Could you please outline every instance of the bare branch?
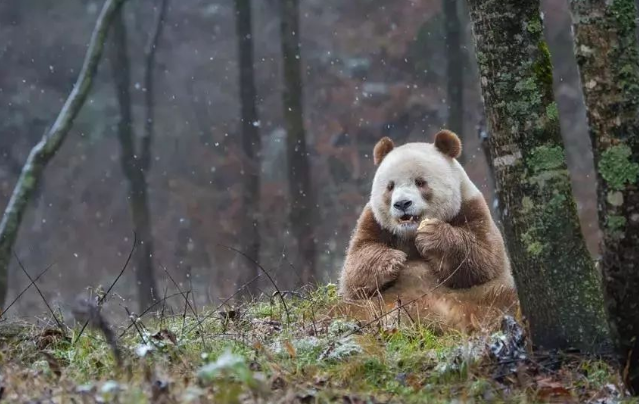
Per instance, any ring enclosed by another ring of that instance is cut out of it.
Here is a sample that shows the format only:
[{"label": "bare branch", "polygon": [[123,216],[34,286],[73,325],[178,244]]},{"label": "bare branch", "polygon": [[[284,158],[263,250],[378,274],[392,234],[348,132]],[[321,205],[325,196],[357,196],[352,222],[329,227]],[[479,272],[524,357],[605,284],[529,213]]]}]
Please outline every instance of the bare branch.
[{"label": "bare branch", "polygon": [[3,311],[0,311],[0,318],[22,297],[24,293],[25,293],[45,274],[56,264],[51,264],[40,273],[36,278],[31,281],[27,287],[25,287]]},{"label": "bare branch", "polygon": [[[148,313],[153,309],[160,304],[162,304],[167,300],[171,298],[182,294],[178,292],[175,293],[167,296],[166,296],[161,300],[155,302],[148,307],[141,313],[137,317],[141,319],[142,317]],[[122,338],[126,333],[132,326],[133,325],[129,325],[119,336],[119,338]]]},{"label": "bare branch", "polygon": [[62,109],[55,121],[36,146],[31,150],[2,218],[0,225],[0,305],[5,300],[7,288],[7,275],[13,246],[17,237],[21,221],[25,213],[32,195],[40,180],[45,167],[54,156],[68,134],[73,123],[84,103],[90,91],[101,58],[109,27],[125,0],[106,0],[99,16],[88,47],[83,66],[76,82]]},{"label": "bare branch", "polygon": [[13,253],[17,262],[18,262],[19,266],[28,278],[31,283],[35,288],[50,312],[57,324],[63,334],[66,335],[66,330],[63,324],[58,318],[40,289],[35,283],[34,279],[30,275],[20,260],[18,256],[14,251]]},{"label": "bare branch", "polygon": [[[185,306],[183,316],[183,320],[182,333],[183,335],[186,315],[186,309],[189,308],[194,315],[196,320],[197,324],[199,324],[199,318],[197,313],[195,309],[191,304],[188,297],[189,292],[184,293],[166,268],[162,266],[163,269],[166,274],[185,300]],[[202,341],[203,346],[205,347],[207,346],[203,336],[205,331],[201,328],[200,329],[201,333],[200,334]]]},{"label": "bare branch", "polygon": [[267,277],[276,290],[277,291],[286,313],[287,317],[287,323],[290,323],[290,314],[287,306],[285,301],[279,288],[269,273],[254,259],[248,256],[243,252],[232,247],[221,244],[218,245],[233,251],[241,255],[250,261],[260,269]]},{"label": "bare branch", "polygon": [[[134,232],[134,238],[132,247],[125,263],[123,267],[118,275],[114,281],[102,297],[98,301],[98,305],[100,308],[108,296],[110,292],[121,277],[126,269],[129,263],[136,248],[137,244],[137,237]],[[88,320],[87,320],[80,331],[74,342],[77,342],[82,335],[89,322]]]}]

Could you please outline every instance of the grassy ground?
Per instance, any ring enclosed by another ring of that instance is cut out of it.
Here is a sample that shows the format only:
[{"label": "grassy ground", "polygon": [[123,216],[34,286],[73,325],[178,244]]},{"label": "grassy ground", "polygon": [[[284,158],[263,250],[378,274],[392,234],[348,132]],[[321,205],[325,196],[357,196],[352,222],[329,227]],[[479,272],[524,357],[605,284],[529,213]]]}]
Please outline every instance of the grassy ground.
[{"label": "grassy ground", "polygon": [[101,318],[92,317],[97,328],[88,327],[78,339],[82,325],[47,328],[18,323],[0,324],[0,394],[5,402],[74,402],[169,403],[173,402],[216,403],[252,402],[304,403],[327,402],[356,403],[547,402],[587,402],[598,403],[633,402],[623,396],[619,375],[605,360],[556,354],[518,359],[527,353],[511,349],[512,336],[503,333],[469,336],[456,334],[436,335],[427,328],[409,322],[380,324],[374,323],[362,328],[347,319],[326,315],[338,302],[334,285],[329,285],[302,296],[286,296],[286,310],[279,297],[251,303],[239,308],[202,312],[193,307],[185,307],[180,315],[155,314],[113,329],[122,360],[119,365],[98,324]]}]

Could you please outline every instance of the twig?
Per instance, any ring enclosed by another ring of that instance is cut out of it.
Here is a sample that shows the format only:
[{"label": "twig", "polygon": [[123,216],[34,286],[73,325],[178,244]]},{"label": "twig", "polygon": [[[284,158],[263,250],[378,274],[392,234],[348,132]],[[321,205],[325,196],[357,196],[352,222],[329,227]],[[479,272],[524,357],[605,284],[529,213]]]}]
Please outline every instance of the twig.
[{"label": "twig", "polygon": [[252,283],[261,277],[261,274],[259,274],[244,284],[233,293],[232,295],[227,298],[219,305],[209,314],[205,316],[193,327],[187,330],[187,333],[191,332],[194,327],[199,327],[206,320],[210,318],[223,306],[232,299],[244,289]]},{"label": "twig", "polygon": [[[194,307],[190,303],[188,297],[188,292],[184,293],[180,288],[178,284],[170,274],[168,270],[163,266],[162,267],[166,274],[169,278],[176,288],[184,298],[185,302],[185,307],[183,316],[182,337],[184,334],[184,330],[187,305],[189,309],[190,308],[195,317],[197,323],[199,323],[199,318],[197,313]],[[202,343],[205,348],[207,346],[203,337],[204,331],[201,327],[200,330],[200,334],[202,339]],[[192,286],[191,288],[191,294],[192,292]]]},{"label": "twig", "polygon": [[58,318],[53,310],[42,292],[28,272],[22,263],[17,254],[13,250],[13,254],[21,269],[23,271],[35,288],[50,312],[58,326],[64,335],[66,335],[66,330],[63,324]]},{"label": "twig", "polygon": [[217,244],[223,247],[233,251],[241,255],[250,261],[260,269],[267,277],[278,293],[281,301],[285,310],[287,317],[287,325],[290,325],[290,314],[288,308],[279,288],[269,273],[254,259],[250,257],[241,251],[232,247],[221,244]]},{"label": "twig", "polygon": [[[146,344],[147,342],[145,338],[137,324],[137,319],[133,318],[134,317],[132,312],[126,306],[122,306],[125,310],[127,314],[127,316],[131,322],[132,326],[136,329],[142,341],[142,342]],[[139,316],[136,318],[140,318]]]},{"label": "twig", "polygon": [[73,309],[72,312],[77,321],[82,321],[83,319],[94,328],[100,330],[103,334],[108,345],[110,346],[118,367],[121,367],[123,363],[122,356],[114,334],[110,326],[106,320],[102,315],[100,308],[96,303],[86,299],[80,299]]},{"label": "twig", "polygon": [[[175,293],[170,295],[159,301],[157,301],[152,304],[139,315],[138,318],[142,318],[143,316],[149,312],[158,305],[163,303],[164,300],[167,300],[173,297],[180,295],[180,293]],[[132,326],[130,325],[120,334],[119,338],[122,338],[126,333]]]},{"label": "twig", "polygon": [[192,282],[192,276],[189,276],[189,284],[192,298],[193,302],[193,309],[197,320],[198,317],[197,306],[196,297]]},{"label": "twig", "polygon": [[[184,334],[184,330],[186,321],[186,316],[188,305],[188,293],[187,291],[185,298],[185,303],[182,318],[182,325],[181,334],[180,338],[182,338]],[[204,340],[202,337],[202,341],[204,345]]]},{"label": "twig", "polygon": [[118,275],[114,281],[105,293],[100,299],[98,303],[98,304],[102,304],[106,299],[110,292],[121,277],[125,271],[131,259],[133,254],[137,247],[137,235],[134,231],[134,238],[132,247],[125,263],[123,267]]},{"label": "twig", "polygon": [[22,296],[25,293],[29,290],[31,286],[36,285],[34,284],[56,264],[54,263],[50,265],[39,274],[34,280],[30,282],[28,286],[21,291],[16,297],[0,314],[0,319]]},{"label": "twig", "polygon": [[162,300],[164,303],[163,302],[160,318],[160,322],[161,326],[164,326],[164,322],[166,305],[166,297],[168,289],[168,285],[166,285],[165,288],[163,296],[164,296]]},{"label": "twig", "polygon": [[[284,258],[292,270],[292,273],[295,274],[295,275],[299,281],[299,282],[303,284],[303,279],[302,279],[294,265],[290,262],[286,256],[284,256]],[[278,266],[279,268],[279,265]]]},{"label": "twig", "polygon": [[175,280],[170,274],[166,267],[162,266],[161,266],[164,271],[173,284],[180,293],[184,298],[186,302],[186,304],[191,311],[196,317],[197,319],[197,313],[193,307],[188,299],[188,291],[185,296],[185,293],[181,289],[178,284]]},{"label": "twig", "polygon": [[[125,263],[122,269],[114,281],[101,298],[99,299],[97,304],[100,308],[110,292],[121,277],[126,269],[137,246],[137,236],[134,231],[134,238],[132,247]],[[88,320],[87,320],[80,331],[73,344],[75,345],[83,333],[88,324]]]}]

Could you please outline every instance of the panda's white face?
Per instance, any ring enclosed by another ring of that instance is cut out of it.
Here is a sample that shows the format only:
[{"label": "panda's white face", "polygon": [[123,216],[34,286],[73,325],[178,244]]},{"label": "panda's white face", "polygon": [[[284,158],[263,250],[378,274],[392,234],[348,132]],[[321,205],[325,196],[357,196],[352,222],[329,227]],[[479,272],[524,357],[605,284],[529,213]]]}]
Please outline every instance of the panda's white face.
[{"label": "panda's white face", "polygon": [[373,181],[371,196],[371,206],[376,219],[383,228],[402,238],[413,238],[420,223],[424,218],[434,218],[449,222],[460,210],[462,197],[462,183],[465,177],[463,169],[456,160],[446,156],[429,143],[409,143],[394,149],[385,156],[378,168]]}]

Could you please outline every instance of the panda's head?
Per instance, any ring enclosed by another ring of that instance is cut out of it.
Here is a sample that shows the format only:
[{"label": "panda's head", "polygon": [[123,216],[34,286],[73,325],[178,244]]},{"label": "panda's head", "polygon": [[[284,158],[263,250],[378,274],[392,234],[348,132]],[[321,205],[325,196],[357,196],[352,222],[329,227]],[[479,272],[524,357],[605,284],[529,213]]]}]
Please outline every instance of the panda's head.
[{"label": "panda's head", "polygon": [[370,205],[377,221],[385,229],[402,238],[414,237],[420,221],[426,218],[434,218],[449,222],[461,209],[463,185],[468,179],[463,169],[456,159],[461,154],[461,143],[457,135],[447,130],[441,130],[435,137],[434,143],[410,143],[397,147],[386,137],[381,139],[376,145],[374,151],[374,162],[378,167],[373,181]]}]

